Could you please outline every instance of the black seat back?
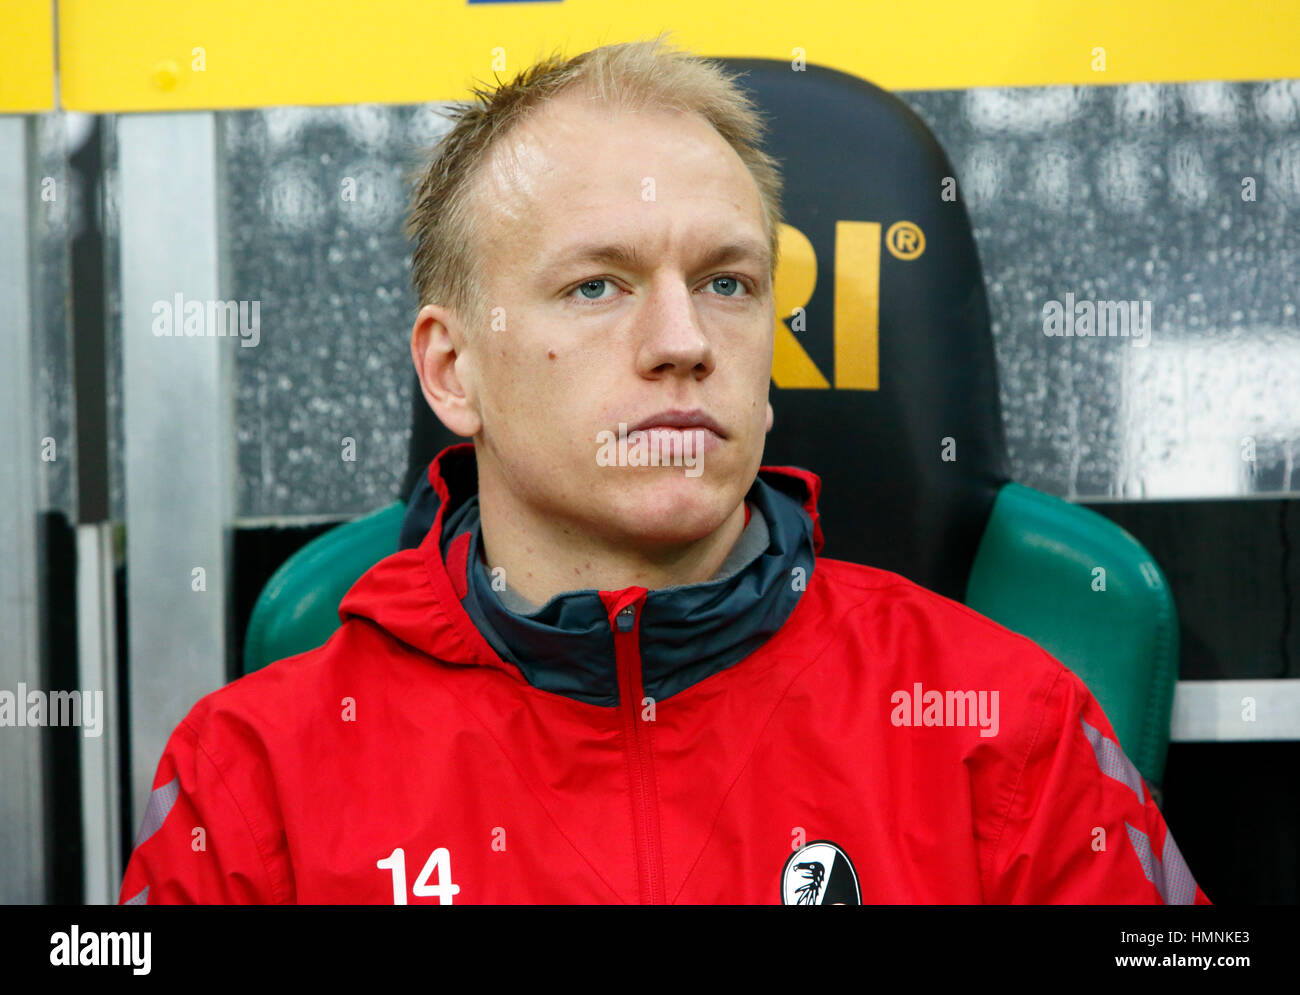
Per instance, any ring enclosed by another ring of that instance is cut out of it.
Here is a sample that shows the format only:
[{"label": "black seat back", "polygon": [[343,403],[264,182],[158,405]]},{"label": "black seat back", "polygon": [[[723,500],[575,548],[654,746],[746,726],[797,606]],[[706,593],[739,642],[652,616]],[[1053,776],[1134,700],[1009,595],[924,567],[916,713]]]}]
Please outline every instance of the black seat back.
[{"label": "black seat back", "polygon": [[[994,353],[982,273],[969,221],[951,165],[928,128],[900,99],[853,75],[809,65],[803,72],[771,59],[730,59],[723,64],[746,73],[742,81],[771,122],[768,151],[781,162],[785,181],[783,216],[802,235],[783,238],[776,307],[787,328],[779,329],[772,395],[775,419],[763,463],[804,466],[822,477],[823,555],[893,570],[939,593],[960,600],[995,496],[1008,477]],[[456,440],[430,412],[416,386],[409,468],[402,496],[410,495],[436,452]],[[424,535],[431,522],[427,502],[413,502],[403,537]]]}]

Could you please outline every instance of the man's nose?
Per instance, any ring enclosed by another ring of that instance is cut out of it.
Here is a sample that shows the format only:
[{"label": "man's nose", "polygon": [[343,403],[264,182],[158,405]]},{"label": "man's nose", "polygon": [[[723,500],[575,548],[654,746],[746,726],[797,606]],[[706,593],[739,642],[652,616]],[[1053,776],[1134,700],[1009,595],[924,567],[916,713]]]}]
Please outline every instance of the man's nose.
[{"label": "man's nose", "polygon": [[638,366],[641,373],[647,376],[678,374],[702,378],[712,371],[714,363],[711,345],[700,320],[697,297],[681,279],[664,279],[656,283],[638,320],[640,324]]}]

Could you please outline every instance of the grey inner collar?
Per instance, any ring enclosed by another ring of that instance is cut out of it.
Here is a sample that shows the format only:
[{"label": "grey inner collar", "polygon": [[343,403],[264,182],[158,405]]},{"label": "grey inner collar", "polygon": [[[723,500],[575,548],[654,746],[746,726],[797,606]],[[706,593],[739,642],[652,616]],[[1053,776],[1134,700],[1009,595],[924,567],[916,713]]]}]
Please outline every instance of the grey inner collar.
[{"label": "grey inner collar", "polygon": [[[710,582],[723,580],[741,571],[768,548],[770,537],[768,526],[760,510],[751,503],[750,508],[750,521],[715,575]],[[504,607],[515,614],[526,615],[531,614],[543,606],[532,604],[507,584],[498,594]],[[478,570],[486,571],[485,564],[478,562]]]}]

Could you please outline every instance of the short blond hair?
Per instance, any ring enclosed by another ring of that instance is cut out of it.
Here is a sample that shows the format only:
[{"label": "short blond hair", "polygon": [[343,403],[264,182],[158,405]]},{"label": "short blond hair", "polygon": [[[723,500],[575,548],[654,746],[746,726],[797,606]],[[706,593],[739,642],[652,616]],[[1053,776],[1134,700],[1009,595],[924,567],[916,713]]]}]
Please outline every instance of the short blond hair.
[{"label": "short blond hair", "polygon": [[652,40],[606,45],[565,60],[557,52],[518,74],[514,80],[493,88],[473,87],[474,101],[454,105],[448,114],[453,124],[433,148],[430,159],[414,188],[405,232],[413,242],[412,279],[419,305],[440,304],[453,310],[474,329],[484,326],[488,315],[487,292],[477,277],[483,224],[472,203],[474,180],[496,142],[540,107],[562,93],[577,87],[619,109],[670,109],[700,114],[731,146],[748,169],[758,188],[771,251],[771,270],[776,271],[780,227],[782,180],[778,164],[760,148],[768,127],[760,110],[721,64],[668,46],[663,32]]}]

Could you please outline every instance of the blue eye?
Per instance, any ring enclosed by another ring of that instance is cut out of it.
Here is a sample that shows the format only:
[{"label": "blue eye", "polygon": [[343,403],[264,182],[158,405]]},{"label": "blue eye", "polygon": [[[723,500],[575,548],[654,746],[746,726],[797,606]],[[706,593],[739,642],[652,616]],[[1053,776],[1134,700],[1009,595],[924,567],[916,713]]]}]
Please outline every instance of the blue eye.
[{"label": "blue eye", "polygon": [[729,285],[729,289],[723,289],[719,291],[722,296],[738,296],[740,291],[746,289],[741,281],[735,277],[727,276],[714,277],[711,283],[716,284],[721,283],[725,285]]},{"label": "blue eye", "polygon": [[[603,278],[598,278],[586,281],[574,289],[582,293],[583,297],[588,300],[600,300],[604,295],[599,292],[602,286],[611,282]],[[594,297],[587,292],[594,287],[597,292]]]},{"label": "blue eye", "polygon": [[[601,292],[607,290],[613,291],[617,289],[609,278],[592,278],[581,283],[568,293],[571,298],[576,291],[580,294],[580,300],[593,303],[613,298],[611,294]],[[736,276],[724,275],[711,278],[710,285],[714,292],[721,296],[732,298],[737,298],[750,295],[750,290],[745,281]]]}]

